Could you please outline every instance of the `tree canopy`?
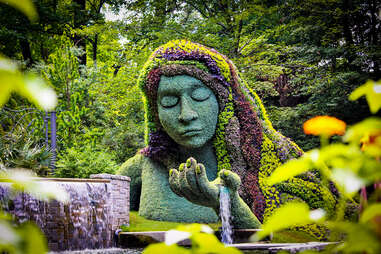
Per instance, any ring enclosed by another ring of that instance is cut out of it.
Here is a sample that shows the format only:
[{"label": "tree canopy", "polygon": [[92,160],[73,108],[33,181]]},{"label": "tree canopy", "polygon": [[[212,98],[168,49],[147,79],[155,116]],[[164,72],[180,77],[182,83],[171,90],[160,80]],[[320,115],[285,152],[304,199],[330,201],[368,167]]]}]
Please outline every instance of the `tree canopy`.
[{"label": "tree canopy", "polygon": [[[210,1],[184,0],[35,0],[39,19],[31,21],[17,10],[0,3],[0,53],[19,62],[24,72],[38,73],[54,88],[58,96],[57,117],[58,157],[56,174],[60,176],[81,177],[94,173],[89,168],[105,169],[104,165],[113,165],[111,171],[144,146],[143,141],[144,119],[141,98],[136,82],[139,71],[153,49],[170,40],[183,38],[209,46],[232,58],[251,88],[256,91],[264,102],[274,126],[306,150],[317,146],[317,140],[305,137],[301,130],[302,123],[312,116],[329,114],[352,124],[369,114],[365,100],[349,101],[348,96],[354,89],[369,79],[377,80],[381,78],[381,49],[380,0],[293,0],[289,1],[237,0],[214,0]],[[9,102],[1,109],[0,126],[1,137],[0,162],[6,166],[34,165],[42,175],[41,165],[47,165],[46,133],[49,114],[36,109],[21,97],[13,95]],[[105,17],[118,14],[119,19],[111,20]],[[96,164],[86,165],[82,162],[91,160]]]}]

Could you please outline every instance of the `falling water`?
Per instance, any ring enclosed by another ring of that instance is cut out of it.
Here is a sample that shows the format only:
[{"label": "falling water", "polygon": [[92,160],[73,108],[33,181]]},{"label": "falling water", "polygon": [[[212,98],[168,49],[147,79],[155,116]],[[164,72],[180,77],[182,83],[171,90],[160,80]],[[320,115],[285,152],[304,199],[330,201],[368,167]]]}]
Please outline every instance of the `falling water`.
[{"label": "falling water", "polygon": [[233,243],[232,234],[232,226],[230,222],[231,216],[231,208],[229,191],[227,187],[221,185],[220,188],[220,216],[222,223],[221,241],[226,244],[231,244]]},{"label": "falling water", "polygon": [[[65,204],[55,201],[47,202],[41,201],[24,193],[12,196],[7,186],[0,185],[0,204],[4,210],[12,214],[17,222],[21,223],[30,220],[34,221],[38,225],[48,238],[49,246],[51,250],[68,250],[101,248],[112,247],[111,222],[108,215],[110,208],[110,192],[106,190],[110,187],[108,183],[92,183],[78,182],[72,183],[62,182],[58,184],[70,195],[70,202]],[[46,184],[47,189],[49,184]]]}]

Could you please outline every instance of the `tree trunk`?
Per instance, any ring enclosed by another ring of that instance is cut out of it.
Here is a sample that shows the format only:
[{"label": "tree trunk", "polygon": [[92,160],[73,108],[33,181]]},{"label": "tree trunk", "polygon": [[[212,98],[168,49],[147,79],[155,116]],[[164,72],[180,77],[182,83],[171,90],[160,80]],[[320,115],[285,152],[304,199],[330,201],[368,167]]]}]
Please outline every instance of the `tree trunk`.
[{"label": "tree trunk", "polygon": [[[79,28],[83,25],[85,24],[85,16],[84,18],[86,7],[86,0],[73,0],[78,6],[80,8],[76,8],[74,12],[74,26],[75,28]],[[84,50],[84,54],[78,57],[80,64],[85,65],[86,65],[86,57],[87,59],[86,52],[86,41],[84,37],[76,34],[73,39],[74,43],[74,45],[83,49]]]},{"label": "tree trunk", "polygon": [[243,22],[241,18],[238,23],[237,28],[234,32],[234,43],[232,51],[232,56],[237,58],[238,54],[239,47],[241,35],[243,24]]},{"label": "tree trunk", "polygon": [[94,39],[92,43],[93,49],[93,57],[94,65],[96,65],[97,57],[97,48],[98,38],[98,34],[96,34]]},{"label": "tree trunk", "polygon": [[343,34],[347,45],[352,45],[353,43],[353,39],[351,30],[350,26],[350,22],[351,18],[349,14],[350,11],[353,10],[352,0],[346,0],[344,1],[343,2],[343,6],[342,6],[344,14],[343,15],[342,23],[343,27]]},{"label": "tree trunk", "polygon": [[30,67],[34,62],[32,58],[31,49],[30,50],[30,45],[29,41],[25,38],[21,38],[19,42],[21,49],[24,61],[28,62],[27,63],[27,67]]}]

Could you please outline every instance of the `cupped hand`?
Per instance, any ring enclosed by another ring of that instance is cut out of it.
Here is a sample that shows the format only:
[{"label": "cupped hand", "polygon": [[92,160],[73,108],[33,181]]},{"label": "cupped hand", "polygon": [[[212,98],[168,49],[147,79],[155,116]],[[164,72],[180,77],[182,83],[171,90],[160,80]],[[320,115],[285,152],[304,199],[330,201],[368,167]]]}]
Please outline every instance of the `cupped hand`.
[{"label": "cupped hand", "polygon": [[169,173],[169,181],[172,191],[179,196],[186,198],[189,201],[196,204],[210,207],[217,210],[219,207],[219,185],[225,185],[231,194],[236,193],[241,181],[238,175],[228,170],[222,170],[214,181],[209,181],[206,174],[206,170],[203,164],[199,163],[193,158],[189,158],[186,163],[181,164],[178,170],[172,168]]}]

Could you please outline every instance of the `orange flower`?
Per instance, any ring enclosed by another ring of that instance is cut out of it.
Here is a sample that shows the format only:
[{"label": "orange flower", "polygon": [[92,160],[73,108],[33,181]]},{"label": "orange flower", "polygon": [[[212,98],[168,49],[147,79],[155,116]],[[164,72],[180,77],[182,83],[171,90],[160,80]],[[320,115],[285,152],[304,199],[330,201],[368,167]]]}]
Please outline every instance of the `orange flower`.
[{"label": "orange flower", "polygon": [[326,116],[318,116],[311,119],[310,119],[303,124],[304,133],[307,134],[319,136],[320,135],[330,136],[335,135],[343,135],[345,132],[346,128],[346,124],[345,122],[334,117]]}]

